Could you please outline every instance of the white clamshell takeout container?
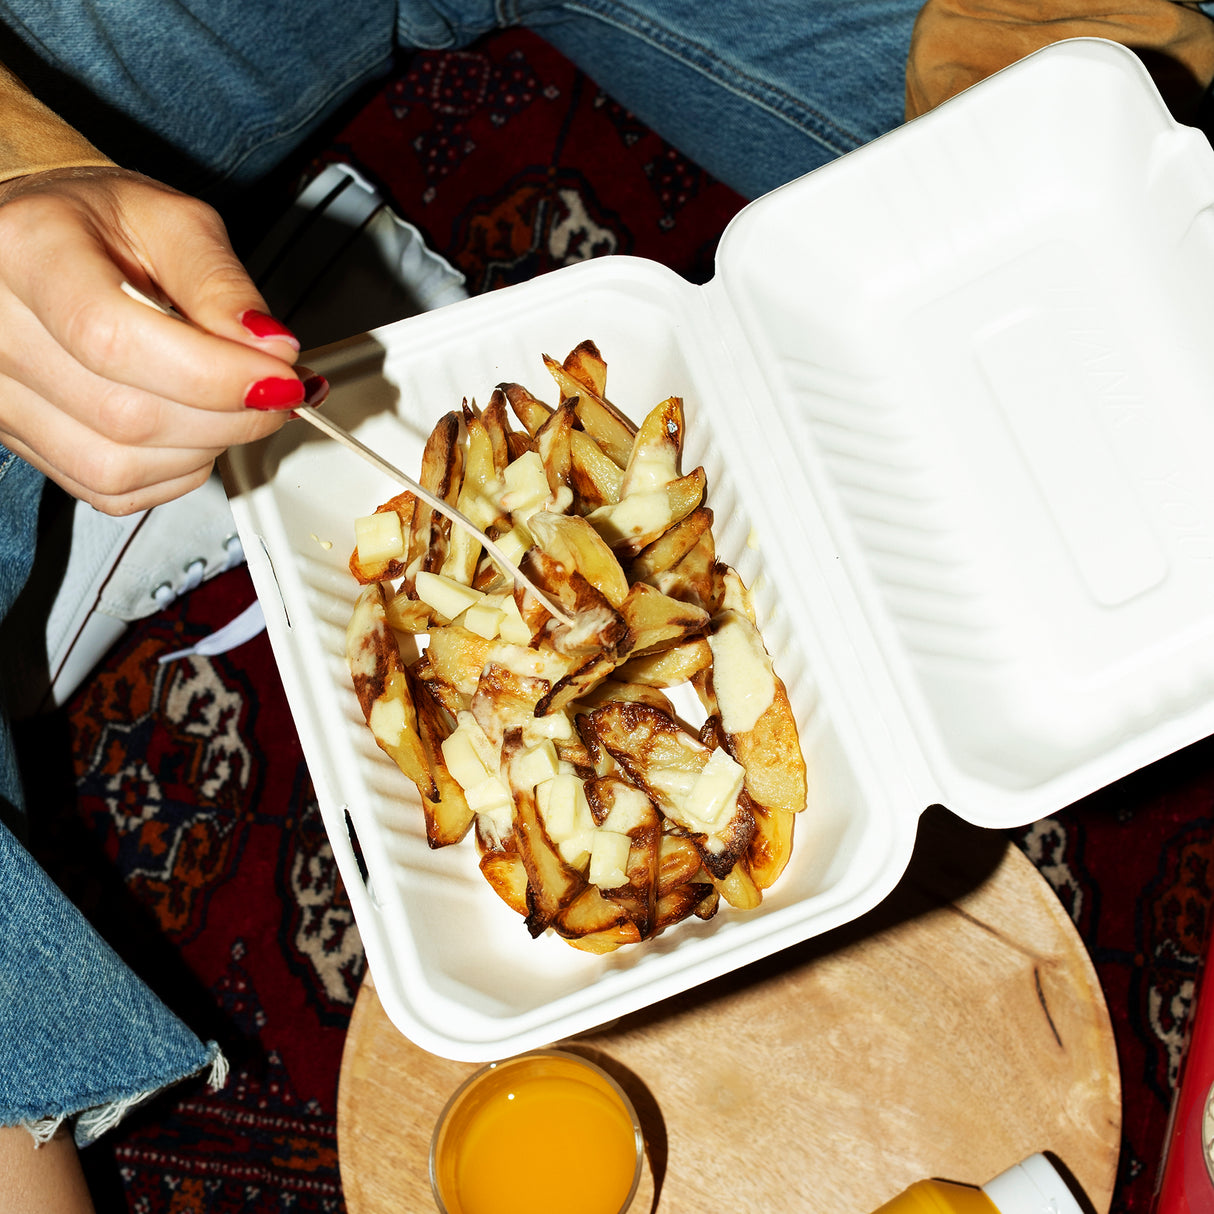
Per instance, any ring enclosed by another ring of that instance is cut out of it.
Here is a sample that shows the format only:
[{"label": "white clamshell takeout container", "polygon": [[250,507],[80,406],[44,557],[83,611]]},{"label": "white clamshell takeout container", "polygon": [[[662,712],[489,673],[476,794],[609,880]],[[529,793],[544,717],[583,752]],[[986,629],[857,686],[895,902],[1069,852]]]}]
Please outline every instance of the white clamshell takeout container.
[{"label": "white clamshell takeout container", "polygon": [[1214,729],[1214,155],[1200,134],[1172,121],[1136,57],[1110,43],[1080,39],[1040,51],[909,125],[745,207],[722,237],[714,280],[700,287],[649,261],[621,256],[586,262],[334,345],[307,360],[333,381],[328,412],[411,474],[438,416],[513,379],[555,404],[541,352],[561,358],[584,337],[596,341],[608,363],[608,396],[636,420],[671,393],[686,400],[686,469],[705,466],[719,552],[752,587],[766,642],[796,710],[811,786],[789,867],[755,911],[681,923],[654,941],[598,958],[528,932],[479,875],[473,841],[431,852],[414,788],[376,747],[358,708],[344,661],[344,631],[357,586],[346,569],[355,519],[398,491],[348,452],[299,424],[229,455],[224,475],[323,815],[385,1009],[402,1032],[428,1051],[471,1062],[494,1059],[571,1036],[854,919],[886,896],[909,863],[920,813],[935,803],[982,827],[1033,822]]}]

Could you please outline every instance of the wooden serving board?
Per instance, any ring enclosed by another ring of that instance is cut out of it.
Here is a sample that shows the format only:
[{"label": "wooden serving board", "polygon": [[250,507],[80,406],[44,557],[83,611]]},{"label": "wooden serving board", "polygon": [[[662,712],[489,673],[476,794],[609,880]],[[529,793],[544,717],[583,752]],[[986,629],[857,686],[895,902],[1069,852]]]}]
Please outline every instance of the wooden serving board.
[{"label": "wooden serving board", "polygon": [[[1103,994],[1081,940],[1054,894],[1028,860],[997,833],[979,831],[942,812],[925,817],[914,859],[903,882],[882,906],[853,924],[631,1016],[572,1044],[616,1075],[633,1097],[646,1130],[649,1164],[633,1211],[690,1214],[719,1209],[760,1214],[867,1214],[919,1178],[934,1176],[980,1184],[1035,1151],[1049,1151],[1075,1178],[1096,1214],[1108,1211],[1117,1167],[1120,1132],[1120,1087],[1114,1041]],[[426,1169],[431,1128],[448,1095],[476,1067],[435,1057],[414,1046],[389,1022],[369,980],[357,1000],[343,1060],[338,1107],[339,1158],[349,1214],[411,1214],[434,1209]]]}]

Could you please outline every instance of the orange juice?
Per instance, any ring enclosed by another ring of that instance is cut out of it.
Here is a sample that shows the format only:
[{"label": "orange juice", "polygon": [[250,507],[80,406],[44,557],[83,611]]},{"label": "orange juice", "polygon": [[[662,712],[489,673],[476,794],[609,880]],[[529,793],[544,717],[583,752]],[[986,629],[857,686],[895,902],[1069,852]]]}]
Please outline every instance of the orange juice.
[{"label": "orange juice", "polygon": [[431,1174],[437,1199],[448,1214],[621,1214],[632,1197],[639,1174],[641,1141],[632,1107],[617,1086],[598,1068],[575,1056],[547,1050],[486,1068],[456,1094],[441,1120],[432,1145]]}]

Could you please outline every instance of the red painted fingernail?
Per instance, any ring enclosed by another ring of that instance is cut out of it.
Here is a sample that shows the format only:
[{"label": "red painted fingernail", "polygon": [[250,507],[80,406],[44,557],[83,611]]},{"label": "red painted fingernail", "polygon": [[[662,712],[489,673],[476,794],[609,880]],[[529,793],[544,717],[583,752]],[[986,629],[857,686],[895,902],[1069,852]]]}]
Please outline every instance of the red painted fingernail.
[{"label": "red painted fingernail", "polygon": [[304,400],[305,392],[304,383],[296,378],[266,378],[254,383],[247,391],[244,400],[245,406],[264,411],[269,411],[293,408]]},{"label": "red painted fingernail", "polygon": [[304,394],[303,404],[310,406],[318,406],[324,402],[329,394],[330,386],[326,378],[318,374],[312,374],[303,380]]},{"label": "red painted fingernail", "polygon": [[300,347],[299,341],[287,327],[272,317],[256,310],[248,309],[241,315],[240,322],[247,331],[259,339],[282,339],[288,341],[297,351]]}]

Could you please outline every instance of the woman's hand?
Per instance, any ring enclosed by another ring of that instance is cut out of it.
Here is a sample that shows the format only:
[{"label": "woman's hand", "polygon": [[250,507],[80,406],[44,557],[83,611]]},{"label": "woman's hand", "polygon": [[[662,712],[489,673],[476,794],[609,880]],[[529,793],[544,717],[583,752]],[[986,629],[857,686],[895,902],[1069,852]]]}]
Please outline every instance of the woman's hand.
[{"label": "woman's hand", "polygon": [[[0,184],[0,441],[77,497],[110,514],[123,515],[177,497],[203,482],[221,451],[275,431],[293,406],[323,393],[323,381],[303,383],[293,368],[299,345],[286,329],[266,315],[265,304],[232,250],[221,220],[210,207],[151,180],[117,168],[58,169]],[[126,294],[123,282],[172,305],[190,324],[160,313]]]}]

